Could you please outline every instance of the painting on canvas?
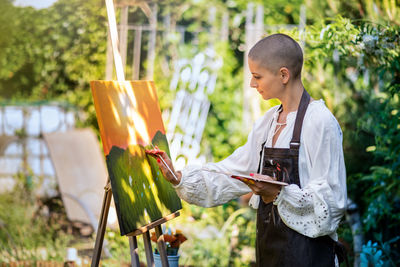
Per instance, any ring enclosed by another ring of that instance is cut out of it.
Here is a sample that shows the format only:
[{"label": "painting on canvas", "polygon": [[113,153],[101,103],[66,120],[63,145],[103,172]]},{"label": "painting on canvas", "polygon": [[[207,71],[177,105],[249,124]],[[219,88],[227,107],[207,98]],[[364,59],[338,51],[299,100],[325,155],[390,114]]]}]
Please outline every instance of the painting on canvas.
[{"label": "painting on canvas", "polygon": [[152,148],[152,144],[169,153],[169,150],[155,87],[153,81],[92,81],[91,85],[98,123],[108,170],[110,177],[113,195],[117,212],[121,235],[126,235],[146,225],[181,209],[181,203],[173,188],[164,178],[155,159],[145,153],[145,150]]}]

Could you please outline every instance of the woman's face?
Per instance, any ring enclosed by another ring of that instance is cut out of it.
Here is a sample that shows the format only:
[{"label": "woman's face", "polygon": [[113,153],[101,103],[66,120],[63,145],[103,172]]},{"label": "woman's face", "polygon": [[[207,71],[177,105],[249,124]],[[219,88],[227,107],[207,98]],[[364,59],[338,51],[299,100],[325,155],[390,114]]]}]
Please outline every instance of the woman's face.
[{"label": "woman's face", "polygon": [[282,82],[278,73],[275,74],[261,66],[258,61],[249,58],[248,63],[251,74],[252,72],[252,77],[250,82],[250,86],[256,89],[265,101],[266,100],[276,98],[280,98],[282,91]]}]

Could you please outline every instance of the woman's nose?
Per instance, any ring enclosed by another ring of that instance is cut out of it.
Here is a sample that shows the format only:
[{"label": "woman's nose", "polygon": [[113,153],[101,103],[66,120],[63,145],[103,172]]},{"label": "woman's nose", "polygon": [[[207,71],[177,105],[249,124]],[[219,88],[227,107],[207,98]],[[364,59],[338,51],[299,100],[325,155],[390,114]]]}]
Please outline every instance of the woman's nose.
[{"label": "woman's nose", "polygon": [[257,87],[257,83],[253,80],[255,79],[253,77],[250,81],[250,87],[252,88],[256,88]]}]

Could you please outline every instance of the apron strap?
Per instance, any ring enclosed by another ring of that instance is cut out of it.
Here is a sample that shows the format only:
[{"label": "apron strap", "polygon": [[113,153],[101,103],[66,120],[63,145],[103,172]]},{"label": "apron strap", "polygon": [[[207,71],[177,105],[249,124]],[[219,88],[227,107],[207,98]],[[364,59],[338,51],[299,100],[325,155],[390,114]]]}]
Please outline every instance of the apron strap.
[{"label": "apron strap", "polygon": [[296,117],[294,129],[292,139],[290,143],[290,149],[294,149],[298,150],[300,146],[300,138],[302,127],[304,117],[310,101],[310,96],[306,90],[304,89],[299,105]]},{"label": "apron strap", "polygon": [[257,173],[261,173],[262,166],[263,162],[263,156],[262,158],[264,147],[267,141],[264,141],[261,146],[261,149],[259,155],[260,153],[260,158],[258,166]]}]

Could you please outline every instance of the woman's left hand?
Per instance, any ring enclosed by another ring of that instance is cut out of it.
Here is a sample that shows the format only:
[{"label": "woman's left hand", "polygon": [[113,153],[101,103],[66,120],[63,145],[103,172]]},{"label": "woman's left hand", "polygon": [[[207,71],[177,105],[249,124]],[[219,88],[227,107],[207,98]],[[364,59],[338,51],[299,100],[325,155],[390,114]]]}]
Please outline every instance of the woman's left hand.
[{"label": "woman's left hand", "polygon": [[[265,182],[256,181],[235,176],[232,177],[240,180],[250,187],[254,194],[259,195],[260,195],[263,200],[265,203],[269,203],[273,201],[277,196],[280,192],[282,185],[273,184]],[[272,177],[268,177],[272,180],[270,181],[276,181]],[[252,175],[257,176],[257,173]]]},{"label": "woman's left hand", "polygon": [[267,203],[274,201],[274,200],[280,192],[282,185],[272,184],[264,182],[254,181],[254,184],[248,184],[248,185],[255,195],[260,195],[264,202]]}]

